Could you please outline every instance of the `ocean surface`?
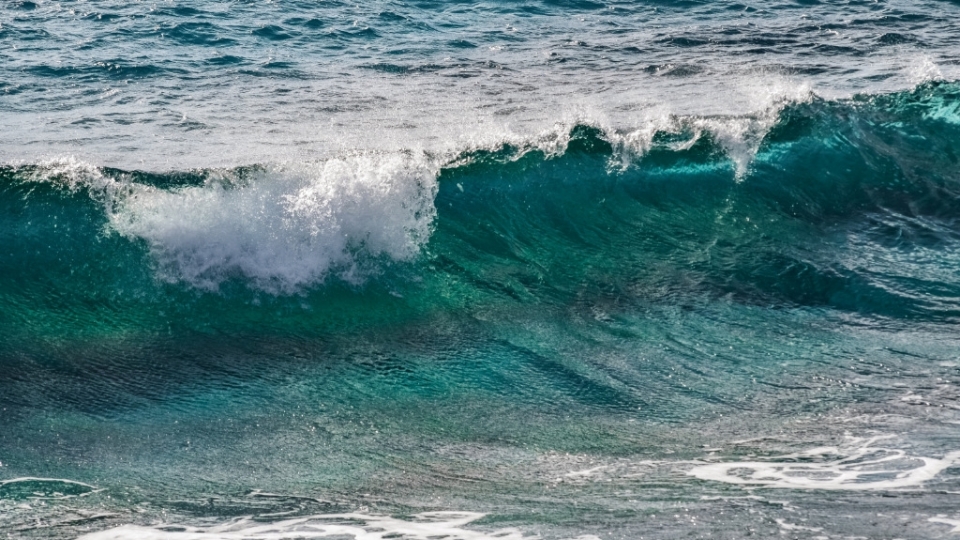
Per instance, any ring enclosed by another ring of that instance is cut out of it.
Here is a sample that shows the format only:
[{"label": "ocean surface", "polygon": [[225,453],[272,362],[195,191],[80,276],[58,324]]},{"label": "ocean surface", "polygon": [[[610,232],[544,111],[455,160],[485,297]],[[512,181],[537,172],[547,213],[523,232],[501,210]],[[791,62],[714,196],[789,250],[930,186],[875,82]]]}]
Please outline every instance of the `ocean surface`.
[{"label": "ocean surface", "polygon": [[928,0],[612,1],[603,0],[433,1],[242,0],[208,1],[6,0],[0,4],[0,539],[267,540],[324,538],[365,540],[850,539],[953,539],[960,531],[960,2]]}]

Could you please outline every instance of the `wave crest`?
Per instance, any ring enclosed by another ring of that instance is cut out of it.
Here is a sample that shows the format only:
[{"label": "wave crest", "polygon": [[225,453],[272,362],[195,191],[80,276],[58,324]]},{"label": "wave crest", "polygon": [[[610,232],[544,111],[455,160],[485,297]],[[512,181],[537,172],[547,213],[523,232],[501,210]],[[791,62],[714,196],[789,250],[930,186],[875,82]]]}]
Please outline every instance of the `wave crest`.
[{"label": "wave crest", "polygon": [[113,200],[109,213],[110,227],[125,237],[144,239],[159,267],[161,277],[169,281],[184,281],[198,288],[215,289],[232,276],[245,278],[258,288],[272,292],[293,293],[334,273],[346,281],[358,283],[373,269],[364,262],[382,258],[400,262],[413,259],[429,236],[435,215],[433,200],[437,190],[436,171],[426,161],[397,155],[384,157],[364,156],[331,160],[321,163],[265,168],[244,181],[209,181],[201,186],[191,186],[168,190],[139,185]]},{"label": "wave crest", "polygon": [[106,233],[145,243],[155,264],[159,279],[169,282],[182,282],[203,290],[218,290],[224,282],[238,278],[253,288],[276,294],[294,294],[333,275],[349,283],[359,284],[387,263],[413,260],[430,237],[436,215],[433,201],[438,190],[438,169],[424,155],[357,155],[320,162],[204,170],[165,176],[95,167],[72,157],[15,169],[23,181],[61,186],[71,193],[86,192],[102,204],[106,215]]}]

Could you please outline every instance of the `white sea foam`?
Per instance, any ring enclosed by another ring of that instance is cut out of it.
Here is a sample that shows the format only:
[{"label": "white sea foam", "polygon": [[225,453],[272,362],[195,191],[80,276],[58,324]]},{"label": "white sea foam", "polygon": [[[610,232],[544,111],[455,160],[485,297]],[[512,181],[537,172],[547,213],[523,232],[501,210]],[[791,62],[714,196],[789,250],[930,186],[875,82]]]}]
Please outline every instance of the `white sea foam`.
[{"label": "white sea foam", "polygon": [[778,525],[782,531],[802,531],[821,532],[823,529],[819,527],[809,527],[795,524],[787,523],[784,519],[778,518],[774,520]]},{"label": "white sea foam", "polygon": [[517,529],[502,529],[491,532],[482,532],[463,528],[485,515],[480,513],[466,512],[430,512],[415,515],[409,520],[390,517],[355,513],[318,515],[265,523],[247,517],[210,527],[149,527],[126,525],[81,536],[78,540],[267,540],[309,539],[333,537],[361,540],[381,540],[389,538],[403,538],[411,540],[424,540],[438,538],[450,540],[519,540],[526,538]]},{"label": "white sea foam", "polygon": [[669,109],[662,106],[648,110],[636,128],[622,132],[604,125],[605,135],[613,145],[622,167],[626,167],[647,153],[653,146],[654,137],[658,132],[677,133],[689,132],[690,138],[670,145],[673,151],[686,150],[705,134],[709,134],[733,163],[737,181],[745,177],[767,133],[776,125],[784,108],[792,104],[807,102],[815,96],[810,86],[773,74],[765,74],[762,80],[756,78],[744,79],[740,82],[741,98],[753,112],[739,115],[701,115],[677,116],[669,113]]},{"label": "white sea foam", "polygon": [[240,277],[253,286],[272,293],[291,294],[333,275],[357,284],[376,269],[376,260],[405,261],[415,258],[430,235],[436,211],[432,203],[437,191],[437,169],[426,157],[396,154],[332,159],[322,162],[270,166],[241,179],[229,170],[199,186],[161,188],[107,177],[97,168],[72,159],[48,162],[36,174],[48,181],[64,184],[72,189],[84,186],[103,202],[112,232],[145,242],[157,264],[158,276],[169,282],[185,282],[197,288],[213,290],[232,277]]},{"label": "white sea foam", "polygon": [[[72,156],[40,161],[24,178],[36,182],[49,183],[62,186],[74,191],[82,187],[88,187],[99,193],[116,187],[116,182],[102,174],[100,168]],[[25,162],[15,162],[10,165],[19,166],[29,165]]]},{"label": "white sea foam", "polygon": [[808,102],[816,95],[810,85],[774,72],[758,72],[735,77],[736,98],[745,110],[734,114],[675,114],[676,104],[663,103],[645,106],[642,110],[632,112],[628,124],[613,120],[602,106],[589,107],[568,105],[556,113],[561,119],[552,126],[532,134],[525,130],[513,131],[503,126],[495,129],[488,125],[470,137],[457,139],[462,144],[452,155],[463,151],[488,150],[507,144],[523,149],[538,150],[551,157],[563,154],[567,149],[573,127],[579,125],[592,126],[601,130],[603,137],[614,147],[613,166],[624,170],[648,153],[654,145],[656,133],[688,133],[691,137],[670,146],[672,150],[681,151],[691,147],[702,135],[709,134],[733,163],[737,180],[744,179],[764,138],[772,127],[776,125],[784,108],[792,104]]},{"label": "white sea foam", "polygon": [[365,277],[364,260],[383,256],[396,261],[410,260],[418,254],[422,244],[429,238],[435,213],[433,202],[437,189],[436,170],[423,159],[394,155],[385,157],[359,157],[268,169],[242,185],[217,183],[171,190],[144,187],[119,198],[109,212],[111,227],[124,236],[142,238],[147,242],[164,278],[185,281],[199,288],[214,289],[227,278],[240,275],[261,289],[289,294],[326,278],[331,273],[354,283]]},{"label": "white sea foam", "polygon": [[705,117],[695,119],[691,124],[711,134],[735,165],[736,178],[741,181],[748,171],[764,138],[773,126],[777,123],[784,108],[791,104],[806,102],[813,98],[814,93],[808,84],[800,84],[774,74],[766,74],[762,79],[752,78],[741,83],[741,89],[752,109],[758,112],[750,115],[731,117]]},{"label": "white sea foam", "polygon": [[953,533],[960,533],[960,519],[952,519],[941,516],[928,518],[928,521],[934,523],[940,523],[954,527],[948,532]]},{"label": "white sea foam", "polygon": [[940,67],[927,56],[923,56],[919,58],[913,58],[909,63],[908,71],[910,80],[915,84],[920,84],[932,81],[943,80],[944,76]]},{"label": "white sea foam", "polygon": [[655,135],[660,132],[681,134],[686,132],[690,135],[683,140],[672,144],[668,147],[674,151],[684,151],[693,146],[702,136],[709,134],[723,150],[733,163],[737,180],[742,180],[747,173],[765,135],[775,124],[783,104],[755,115],[738,117],[674,117],[667,115],[659,117],[652,117],[640,127],[622,134],[614,131],[604,133],[613,146],[621,168],[626,168],[641,158],[653,148]]},{"label": "white sea foam", "polygon": [[851,438],[849,443],[840,447],[821,447],[802,452],[778,456],[763,460],[711,463],[695,467],[687,473],[699,479],[755,487],[794,489],[842,490],[888,490],[908,488],[915,488],[932,479],[949,467],[960,462],[960,452],[951,452],[940,458],[910,456],[905,451],[872,446],[878,441],[887,437],[874,437],[869,439]]}]

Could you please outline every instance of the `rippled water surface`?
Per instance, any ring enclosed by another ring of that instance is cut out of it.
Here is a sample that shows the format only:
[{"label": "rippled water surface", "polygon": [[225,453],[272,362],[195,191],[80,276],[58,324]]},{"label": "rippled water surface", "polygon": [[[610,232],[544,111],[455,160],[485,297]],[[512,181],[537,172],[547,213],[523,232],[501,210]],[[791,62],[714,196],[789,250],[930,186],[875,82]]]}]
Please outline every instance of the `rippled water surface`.
[{"label": "rippled water surface", "polygon": [[332,1],[88,2],[5,2],[0,30],[1,157],[12,160],[77,154],[103,164],[166,169],[244,164],[282,159],[325,158],[331,153],[368,148],[458,150],[468,144],[496,142],[509,135],[530,136],[557,123],[585,119],[631,130],[666,114],[727,114],[751,112],[810,89],[829,96],[902,89],[930,77],[957,78],[957,5],[946,1],[765,2],[753,5],[731,2],[369,2],[357,4]]}]

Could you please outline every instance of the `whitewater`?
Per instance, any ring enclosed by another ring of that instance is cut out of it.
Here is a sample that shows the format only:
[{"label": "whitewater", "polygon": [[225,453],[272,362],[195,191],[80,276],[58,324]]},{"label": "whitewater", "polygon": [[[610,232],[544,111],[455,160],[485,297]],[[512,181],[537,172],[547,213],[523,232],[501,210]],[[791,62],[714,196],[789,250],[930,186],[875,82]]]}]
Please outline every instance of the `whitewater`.
[{"label": "whitewater", "polygon": [[17,0],[0,5],[0,538],[205,540],[316,538],[391,539],[951,538],[960,527],[960,159],[960,6],[948,1],[649,1],[412,2]]}]

